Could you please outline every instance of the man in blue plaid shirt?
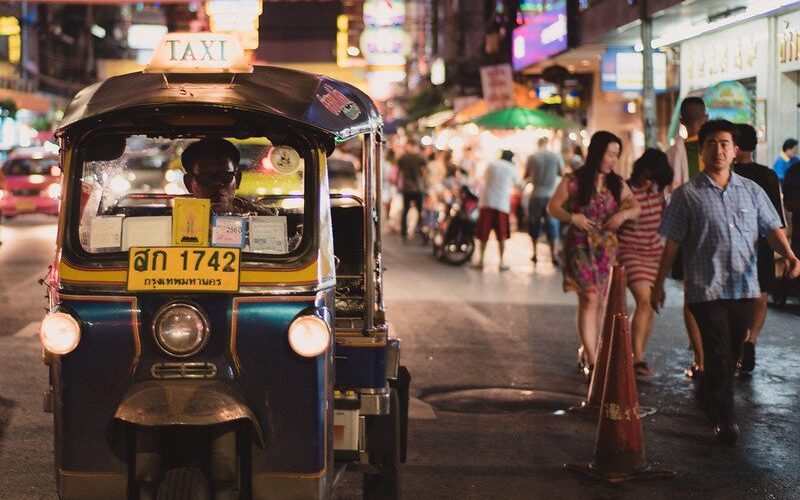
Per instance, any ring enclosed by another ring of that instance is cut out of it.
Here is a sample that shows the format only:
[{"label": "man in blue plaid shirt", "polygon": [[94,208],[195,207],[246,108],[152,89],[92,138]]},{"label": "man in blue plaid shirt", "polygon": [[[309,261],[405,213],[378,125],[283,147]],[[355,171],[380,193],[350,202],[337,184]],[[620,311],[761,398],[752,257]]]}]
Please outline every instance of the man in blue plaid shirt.
[{"label": "man in blue plaid shirt", "polygon": [[731,167],[737,153],[736,140],[739,131],[735,125],[725,120],[712,120],[705,123],[699,131],[700,152],[705,168],[703,172],[674,192],[663,214],[660,230],[666,241],[652,295],[652,305],[657,312],[664,304],[664,280],[675,259],[679,248],[683,248],[686,300],[699,325],[705,356],[705,373],[696,395],[701,408],[712,421],[717,442],[730,445],[738,439],[739,429],[734,420],[733,401],[733,379],[740,348],[746,334],[755,300],[760,294],[756,271],[756,244],[759,234],[764,235],[772,248],[782,256],[792,277],[800,276],[800,262],[791,249],[781,226],[780,218],[765,192],[756,183],[734,173]]}]

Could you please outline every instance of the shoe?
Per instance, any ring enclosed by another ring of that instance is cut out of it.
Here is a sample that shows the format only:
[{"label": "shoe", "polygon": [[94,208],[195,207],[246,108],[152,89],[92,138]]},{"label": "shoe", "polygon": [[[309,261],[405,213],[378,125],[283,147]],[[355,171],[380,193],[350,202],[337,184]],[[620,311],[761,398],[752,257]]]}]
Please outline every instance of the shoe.
[{"label": "shoe", "polygon": [[588,384],[591,381],[593,375],[594,365],[589,364],[591,365],[584,365],[583,372],[584,375]]},{"label": "shoe", "polygon": [[558,267],[560,266],[560,262],[557,258],[553,258],[552,260],[552,264],[554,267]]},{"label": "shoe", "polygon": [[654,374],[645,361],[640,361],[633,364],[635,375],[638,377],[649,377]]},{"label": "shoe", "polygon": [[695,380],[699,380],[703,377],[703,372],[696,363],[692,363],[692,365],[684,369],[684,375],[688,378]]},{"label": "shoe", "polygon": [[481,270],[483,269],[483,264],[481,263],[474,263],[470,266],[472,269]]},{"label": "shoe", "polygon": [[740,432],[737,424],[730,422],[723,423],[716,423],[713,430],[715,439],[719,445],[732,445],[737,441]]},{"label": "shoe", "polygon": [[584,369],[586,365],[583,354],[584,350],[583,346],[580,346],[577,351],[577,368],[579,372],[583,373]]},{"label": "shoe", "polygon": [[741,357],[738,364],[739,371],[749,373],[753,371],[755,366],[755,346],[753,342],[746,341],[742,344]]},{"label": "shoe", "polygon": [[499,271],[504,272],[502,271],[507,271],[509,270],[509,266],[507,265],[499,265]]}]

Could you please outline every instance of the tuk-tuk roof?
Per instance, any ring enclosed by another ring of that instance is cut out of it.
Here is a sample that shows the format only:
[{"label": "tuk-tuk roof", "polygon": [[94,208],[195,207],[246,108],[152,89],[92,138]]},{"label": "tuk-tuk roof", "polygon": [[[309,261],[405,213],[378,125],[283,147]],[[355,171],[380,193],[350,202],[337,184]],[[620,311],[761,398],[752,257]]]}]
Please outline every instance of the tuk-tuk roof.
[{"label": "tuk-tuk roof", "polygon": [[376,108],[368,96],[353,86],[324,76],[277,67],[255,66],[253,73],[223,74],[196,74],[168,75],[168,84],[163,75],[139,72],[113,77],[86,87],[77,94],[66,109],[56,134],[61,135],[68,128],[78,123],[112,113],[140,108],[180,106],[188,104],[226,107],[269,114],[289,120],[340,140],[377,130],[382,122]]}]

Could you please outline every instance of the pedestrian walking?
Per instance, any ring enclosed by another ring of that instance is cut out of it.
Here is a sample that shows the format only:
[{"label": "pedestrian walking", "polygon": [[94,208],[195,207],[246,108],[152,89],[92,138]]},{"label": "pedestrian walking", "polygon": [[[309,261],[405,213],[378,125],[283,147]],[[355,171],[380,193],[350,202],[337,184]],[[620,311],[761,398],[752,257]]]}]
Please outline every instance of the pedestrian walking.
[{"label": "pedestrian walking", "polygon": [[420,153],[419,147],[414,140],[409,139],[406,145],[404,153],[397,159],[398,171],[398,182],[403,198],[403,208],[401,218],[401,237],[406,241],[408,237],[408,215],[412,202],[417,210],[418,220],[422,217],[423,201],[423,194],[425,190],[425,178],[427,167],[427,161],[424,156]]},{"label": "pedestrian walking", "polygon": [[781,227],[780,217],[764,191],[756,183],[733,172],[731,168],[736,155],[737,126],[726,120],[710,120],[700,128],[699,137],[704,171],[674,192],[663,214],[660,232],[666,239],[652,296],[652,306],[658,312],[665,302],[664,281],[680,247],[684,249],[685,287],[686,300],[699,326],[705,355],[705,371],[696,393],[699,406],[712,422],[716,440],[722,444],[733,444],[740,434],[734,415],[733,392],[733,379],[740,348],[749,326],[750,313],[760,292],[756,276],[756,244],[759,234],[764,234],[772,248],[782,256],[793,278],[800,275],[800,262],[792,251]]},{"label": "pedestrian walking", "polygon": [[798,160],[797,154],[798,150],[798,140],[791,138],[784,140],[781,153],[780,152],[773,165],[773,169],[782,183],[784,180],[785,174],[790,165]]},{"label": "pedestrian walking", "polygon": [[[702,161],[700,156],[698,133],[701,127],[708,119],[705,104],[701,97],[687,97],[682,102],[680,108],[680,122],[686,129],[688,137],[684,140],[679,136],[675,138],[675,143],[666,152],[670,165],[674,171],[672,190],[676,189],[696,177],[702,169]],[[683,313],[685,326],[690,345],[693,352],[693,363],[683,371],[687,377],[698,380],[702,377],[704,366],[704,353],[698,325],[687,304],[684,300]],[[679,253],[671,273],[672,278],[681,282],[684,278],[684,271],[682,254],[679,248]]]},{"label": "pedestrian walking", "polygon": [[795,162],[788,168],[784,178],[783,187],[784,203],[786,208],[791,214],[791,224],[792,228],[791,235],[791,244],[792,248],[795,253],[800,253],[800,162]]},{"label": "pedestrian walking", "polygon": [[543,137],[538,140],[539,151],[528,157],[524,178],[533,184],[533,191],[528,202],[528,231],[532,240],[533,250],[531,259],[534,263],[538,262],[537,243],[543,228],[550,249],[551,261],[555,267],[559,264],[555,247],[559,237],[559,226],[557,221],[549,216],[546,209],[548,203],[556,188],[559,178],[563,173],[564,163],[562,157],[548,149],[548,137]]},{"label": "pedestrian walking", "polygon": [[598,320],[612,265],[617,261],[617,231],[622,224],[639,216],[640,209],[629,188],[618,174],[613,171],[620,158],[622,143],[618,137],[608,131],[599,131],[592,136],[585,165],[576,172],[563,178],[547,205],[548,213],[558,220],[570,224],[564,239],[564,261],[562,266],[565,291],[577,291],[579,304],[576,314],[576,323],[582,346],[581,368],[588,377],[595,364],[597,340],[599,335]]},{"label": "pedestrian walking", "polygon": [[509,216],[511,208],[511,200],[512,189],[519,186],[521,182],[518,170],[513,163],[514,153],[509,150],[503,150],[500,158],[489,163],[484,176],[484,188],[480,198],[480,208],[477,232],[480,245],[479,250],[479,261],[474,267],[482,269],[484,265],[485,248],[492,230],[495,234],[498,242],[499,256],[499,271],[509,270],[504,261],[505,242],[510,236]]},{"label": "pedestrian walking", "polygon": [[[756,301],[748,332],[741,349],[741,355],[738,366],[741,372],[751,373],[755,366],[755,346],[766,317],[768,292],[774,290],[775,282],[775,265],[774,254],[765,237],[759,236],[757,246],[757,276],[761,293]],[[752,126],[745,124],[737,124],[739,135],[737,144],[738,148],[734,169],[735,173],[753,181],[763,189],[780,217],[781,225],[785,228],[785,219],[783,211],[780,181],[775,171],[763,165],[755,163],[753,154],[757,144],[757,136],[756,131]]]},{"label": "pedestrian walking", "polygon": [[653,328],[653,311],[650,303],[652,287],[654,283],[663,246],[658,230],[665,201],[664,191],[672,184],[673,172],[668,162],[666,154],[657,149],[648,148],[640,158],[635,161],[629,184],[632,193],[642,210],[637,220],[625,223],[619,230],[619,262],[626,268],[627,284],[635,299],[635,308],[631,323],[635,375],[647,377],[653,374],[645,358],[646,346]]}]

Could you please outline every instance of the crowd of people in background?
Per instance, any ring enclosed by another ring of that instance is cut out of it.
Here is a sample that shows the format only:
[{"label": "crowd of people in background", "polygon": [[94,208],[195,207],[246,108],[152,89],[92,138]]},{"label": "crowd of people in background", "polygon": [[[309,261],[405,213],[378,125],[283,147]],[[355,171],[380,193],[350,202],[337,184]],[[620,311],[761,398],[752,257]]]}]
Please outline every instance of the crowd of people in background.
[{"label": "crowd of people in background", "polygon": [[[649,147],[635,162],[628,180],[618,174],[623,142],[611,132],[599,131],[591,137],[586,155],[577,142],[564,146],[565,154],[557,154],[547,136],[538,138],[536,151],[525,159],[506,149],[496,158],[480,159],[473,148],[466,146],[456,162],[451,151],[422,151],[412,137],[390,169],[386,201],[391,199],[393,189],[403,195],[399,230],[404,241],[414,234],[407,220],[412,206],[417,209],[418,229],[426,224],[426,213],[444,197],[452,197],[461,185],[470,185],[480,194],[480,215],[475,235],[480,248],[472,268],[483,269],[489,236],[494,233],[498,248],[500,272],[509,269],[504,260],[505,244],[511,233],[514,214],[518,231],[526,229],[532,241],[532,263],[548,262],[562,270],[564,290],[577,292],[576,326],[580,343],[578,368],[589,377],[596,361],[601,313],[613,264],[624,265],[635,306],[631,319],[634,371],[639,378],[654,375],[646,354],[655,319],[664,301],[664,283],[667,276],[683,284],[683,317],[693,359],[684,374],[698,382],[696,396],[701,409],[710,417],[718,442],[733,443],[739,434],[733,412],[732,378],[736,371],[747,374],[756,368],[756,343],[766,318],[768,293],[776,286],[775,251],[782,257],[788,278],[800,276],[800,230],[793,231],[790,244],[785,234],[784,206],[792,212],[792,226],[800,226],[800,160],[797,156],[798,140],[788,138],[771,168],[755,162],[757,131],[748,124],[735,125],[725,120],[709,120],[703,99],[689,96],[681,102],[679,119],[685,130],[665,152]],[[516,208],[513,194],[528,185],[529,196]],[[547,260],[536,246],[543,235],[550,254]]]}]

